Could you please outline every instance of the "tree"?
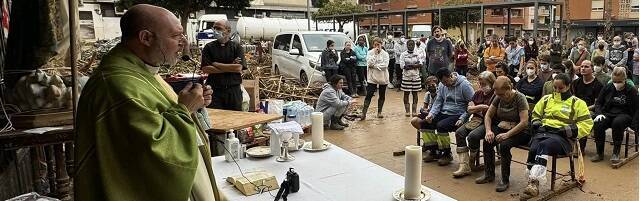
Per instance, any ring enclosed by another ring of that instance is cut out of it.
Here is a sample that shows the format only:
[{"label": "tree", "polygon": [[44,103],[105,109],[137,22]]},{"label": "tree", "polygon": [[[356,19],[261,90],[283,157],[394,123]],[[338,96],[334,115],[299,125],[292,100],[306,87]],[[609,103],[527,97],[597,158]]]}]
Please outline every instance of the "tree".
[{"label": "tree", "polygon": [[186,33],[189,16],[191,13],[199,11],[209,7],[213,4],[218,7],[223,7],[232,9],[238,11],[250,6],[250,0],[118,0],[117,5],[124,8],[128,8],[134,5],[139,4],[149,4],[159,6],[167,9],[176,14],[180,18],[181,24],[185,33]]},{"label": "tree", "polygon": [[[346,0],[336,0],[332,1],[323,3],[323,5],[317,12],[313,14],[314,19],[318,17],[335,15],[346,14],[361,13],[365,11],[365,8],[359,5],[354,4]],[[343,29],[344,24],[351,22],[353,18],[350,17],[346,18],[336,18],[336,22],[338,23],[338,31],[344,30]],[[332,22],[332,19],[325,19],[317,21],[326,22]]]},{"label": "tree", "polygon": [[[464,12],[456,11],[445,11],[440,15],[436,15],[434,22],[441,22],[442,24],[440,25],[443,29],[458,28],[462,34],[462,26],[466,23],[474,22],[478,22],[481,18],[479,10],[468,10],[469,20],[468,22]],[[448,0],[440,6],[451,6],[468,4],[483,3],[479,1],[475,1],[471,2],[468,0]],[[442,16],[442,20],[439,20],[440,16]],[[466,41],[463,34],[462,38]]]}]

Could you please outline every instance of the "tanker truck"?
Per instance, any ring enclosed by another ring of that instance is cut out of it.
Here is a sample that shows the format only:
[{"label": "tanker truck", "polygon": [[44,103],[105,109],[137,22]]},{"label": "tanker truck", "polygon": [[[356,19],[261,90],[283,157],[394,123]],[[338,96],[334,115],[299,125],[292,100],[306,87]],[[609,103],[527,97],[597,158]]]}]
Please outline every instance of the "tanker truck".
[{"label": "tanker truck", "polygon": [[[255,39],[256,40],[265,40],[272,41],[276,35],[281,32],[292,31],[307,31],[308,25],[307,19],[294,19],[272,18],[239,17],[237,24],[236,30],[241,38],[245,40]],[[318,31],[323,31],[336,32],[332,23],[318,23]],[[343,33],[347,34],[348,36],[353,35],[353,23],[348,23],[343,26]],[[311,20],[311,31],[316,31],[316,23]],[[336,24],[336,29],[339,29],[338,24]]]}]

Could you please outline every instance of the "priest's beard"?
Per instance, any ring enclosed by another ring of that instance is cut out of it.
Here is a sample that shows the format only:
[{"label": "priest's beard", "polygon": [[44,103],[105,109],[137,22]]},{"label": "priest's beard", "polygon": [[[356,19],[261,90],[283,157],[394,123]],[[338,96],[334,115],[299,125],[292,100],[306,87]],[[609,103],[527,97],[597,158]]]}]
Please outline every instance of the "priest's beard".
[{"label": "priest's beard", "polygon": [[162,57],[162,61],[158,66],[148,67],[149,71],[154,74],[157,74],[160,69],[162,69],[168,72],[177,62],[177,55],[179,54],[173,55],[167,55],[167,53],[165,53],[165,46],[159,39],[155,39],[158,44],[158,51],[161,53]]}]

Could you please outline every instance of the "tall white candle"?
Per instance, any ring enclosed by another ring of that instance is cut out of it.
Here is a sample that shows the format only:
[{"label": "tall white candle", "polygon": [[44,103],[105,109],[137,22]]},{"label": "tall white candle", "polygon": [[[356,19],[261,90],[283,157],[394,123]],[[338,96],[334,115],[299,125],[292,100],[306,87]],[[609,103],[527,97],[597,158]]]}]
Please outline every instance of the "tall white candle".
[{"label": "tall white candle", "polygon": [[421,188],[422,187],[421,182],[421,177],[422,165],[421,161],[422,155],[422,148],[419,146],[411,145],[405,147],[405,178],[404,199],[416,199],[420,198]]},{"label": "tall white candle", "polygon": [[322,148],[324,142],[323,137],[324,128],[323,121],[323,113],[321,112],[314,112],[311,114],[312,122],[312,137],[311,135],[312,141],[312,148],[314,149],[318,149]]}]

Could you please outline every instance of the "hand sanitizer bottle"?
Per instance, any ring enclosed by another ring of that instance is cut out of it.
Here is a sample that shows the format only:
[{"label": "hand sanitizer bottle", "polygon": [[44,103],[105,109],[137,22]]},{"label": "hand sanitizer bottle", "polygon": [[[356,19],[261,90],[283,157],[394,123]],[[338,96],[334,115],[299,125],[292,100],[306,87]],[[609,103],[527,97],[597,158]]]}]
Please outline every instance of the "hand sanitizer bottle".
[{"label": "hand sanitizer bottle", "polygon": [[227,150],[227,152],[225,152],[225,160],[231,162],[232,162],[239,159],[240,145],[238,138],[236,138],[234,133],[233,130],[229,130],[228,137],[225,142],[225,146]]}]

